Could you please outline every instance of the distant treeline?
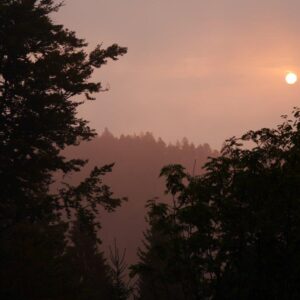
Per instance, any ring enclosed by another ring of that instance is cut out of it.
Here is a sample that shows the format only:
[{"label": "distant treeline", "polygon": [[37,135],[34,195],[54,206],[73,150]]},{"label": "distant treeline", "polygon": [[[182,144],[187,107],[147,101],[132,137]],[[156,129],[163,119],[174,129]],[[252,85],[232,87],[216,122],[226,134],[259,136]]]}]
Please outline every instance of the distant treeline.
[{"label": "distant treeline", "polygon": [[171,164],[178,163],[182,165],[191,173],[198,175],[203,173],[202,167],[209,157],[214,157],[218,155],[217,151],[212,149],[208,144],[194,146],[186,137],[174,144],[167,144],[160,138],[155,138],[152,134],[148,132],[137,135],[122,135],[119,137],[114,136],[107,128],[100,135],[90,142],[83,142],[77,147],[70,147],[65,151],[65,155],[70,158],[80,157],[89,160],[89,162],[83,171],[69,176],[68,181],[74,183],[79,183],[83,178],[89,174],[91,168],[95,165],[100,165],[114,163],[113,172],[105,176],[105,182],[111,187],[113,192],[118,196],[124,196],[128,197],[128,202],[123,204],[114,214],[103,214],[101,217],[102,228],[100,235],[104,243],[103,248],[107,250],[109,244],[112,244],[114,238],[116,238],[120,247],[127,249],[127,260],[130,262],[136,262],[136,248],[141,245],[142,233],[146,226],[145,218],[146,212],[145,205],[147,200],[157,197],[167,200],[171,200],[164,196],[165,187],[165,183],[159,176],[161,168],[166,165]]}]

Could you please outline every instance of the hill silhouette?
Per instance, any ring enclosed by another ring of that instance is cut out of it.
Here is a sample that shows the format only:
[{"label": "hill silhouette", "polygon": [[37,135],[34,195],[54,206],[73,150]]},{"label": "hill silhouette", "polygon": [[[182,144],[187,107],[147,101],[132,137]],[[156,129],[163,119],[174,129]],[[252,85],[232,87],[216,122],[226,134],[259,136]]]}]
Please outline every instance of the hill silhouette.
[{"label": "hill silhouette", "polygon": [[75,173],[66,180],[73,183],[79,183],[90,171],[93,166],[115,163],[112,173],[105,177],[105,182],[109,185],[116,196],[124,196],[128,197],[129,201],[123,204],[116,212],[111,214],[105,213],[101,214],[101,220],[102,228],[100,233],[100,237],[103,242],[102,248],[106,253],[109,246],[113,244],[114,237],[116,238],[118,245],[121,249],[126,248],[127,254],[126,258],[128,263],[132,263],[136,262],[136,255],[137,247],[141,246],[141,242],[143,238],[143,232],[146,228],[145,216],[146,212],[145,205],[147,200],[157,197],[168,200],[164,194],[165,187],[164,182],[159,176],[161,168],[166,165],[176,163],[182,164],[190,173],[199,174],[202,172],[202,167],[209,156],[215,156],[219,153],[211,149],[208,144],[198,145],[196,146],[185,138],[175,144],[167,144],[160,138],[157,139],[149,132],[138,135],[123,135],[116,137],[106,128],[101,135],[89,142],[82,142],[78,147],[70,147],[66,149],[64,154],[70,158],[82,157],[89,160],[88,164],[80,174]]}]

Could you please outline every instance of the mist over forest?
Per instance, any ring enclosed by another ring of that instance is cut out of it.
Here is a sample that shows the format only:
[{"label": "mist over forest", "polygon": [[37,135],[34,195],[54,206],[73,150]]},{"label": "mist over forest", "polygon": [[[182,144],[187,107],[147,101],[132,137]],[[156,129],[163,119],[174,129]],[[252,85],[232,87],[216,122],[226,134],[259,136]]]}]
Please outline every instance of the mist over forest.
[{"label": "mist over forest", "polygon": [[170,196],[165,195],[165,180],[159,177],[162,166],[178,163],[185,167],[188,172],[198,175],[203,173],[202,167],[207,161],[208,157],[214,157],[218,155],[218,151],[211,149],[208,144],[196,145],[196,146],[185,138],[175,144],[166,144],[161,138],[156,138],[149,132],[136,135],[123,135],[116,137],[106,128],[96,138],[89,142],[83,142],[79,146],[67,148],[63,154],[70,158],[76,158],[78,157],[90,160],[85,168],[79,173],[70,174],[65,180],[73,184],[77,184],[86,177],[95,165],[99,166],[114,163],[113,171],[104,177],[104,182],[108,184],[116,196],[121,197],[128,197],[128,201],[124,203],[116,212],[112,213],[102,212],[99,217],[103,228],[99,231],[99,237],[103,242],[101,249],[107,253],[108,249],[116,238],[120,250],[126,248],[126,258],[129,263],[135,263],[137,258],[137,248],[142,246],[143,233],[147,227],[145,219],[146,213],[146,201],[158,197],[162,201],[171,202]]}]

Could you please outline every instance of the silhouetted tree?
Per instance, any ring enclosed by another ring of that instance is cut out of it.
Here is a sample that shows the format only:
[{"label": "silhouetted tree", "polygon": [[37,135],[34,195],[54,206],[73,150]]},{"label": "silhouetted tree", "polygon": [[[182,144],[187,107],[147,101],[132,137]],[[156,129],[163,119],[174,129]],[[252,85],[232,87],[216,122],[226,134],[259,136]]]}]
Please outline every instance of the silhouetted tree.
[{"label": "silhouetted tree", "polygon": [[[181,165],[170,165],[162,169],[161,176],[166,176],[166,193],[170,194],[172,198],[172,204],[158,203],[154,201],[149,202],[148,220],[150,228],[145,234],[144,248],[139,251],[140,262],[132,267],[132,275],[139,275],[140,299],[204,299],[208,295],[209,267],[204,258],[210,256],[212,233],[210,223],[210,216],[211,212],[206,202],[198,202],[196,206],[197,196],[197,190],[195,190],[195,178],[186,173]],[[195,228],[198,224],[201,225],[201,233],[197,232]]]},{"label": "silhouetted tree", "polygon": [[88,55],[84,49],[87,45],[83,39],[78,39],[73,32],[53,23],[49,17],[50,13],[57,10],[60,6],[49,0],[37,1],[27,1],[23,0],[7,1],[3,0],[0,5],[1,17],[0,44],[0,133],[1,137],[0,152],[1,171],[0,175],[2,202],[5,212],[1,219],[1,226],[8,226],[16,221],[29,220],[34,221],[47,216],[51,217],[54,211],[60,209],[62,205],[57,197],[49,194],[48,189],[54,171],[60,170],[64,173],[78,171],[86,162],[80,159],[66,160],[59,152],[69,145],[76,145],[82,140],[88,140],[95,136],[95,132],[89,128],[86,121],[77,117],[76,109],[85,100],[75,101],[74,96],[85,95],[87,99],[91,99],[91,94],[101,90],[101,84],[89,81],[94,68],[99,68],[110,58],[116,60],[117,56],[125,53],[127,49],[114,45],[106,49],[101,49],[99,45]]},{"label": "silhouetted tree", "polygon": [[[146,250],[140,258],[141,262],[133,268],[140,276],[141,299],[144,299],[143,289],[151,292],[150,283],[158,278],[164,278],[168,284],[173,281],[168,270],[163,267],[167,264],[174,266],[182,259],[184,267],[177,274],[183,274],[186,281],[182,281],[191,293],[185,299],[298,299],[300,295],[299,283],[300,279],[300,233],[300,176],[300,110],[295,108],[292,120],[284,116],[285,121],[275,129],[264,128],[256,131],[250,131],[241,137],[227,140],[220,156],[212,159],[205,165],[206,172],[202,175],[194,177],[186,173],[182,167],[173,165],[165,167],[161,173],[166,176],[166,187],[173,197],[175,211],[168,212],[164,204],[154,204],[158,208],[164,208],[162,213],[156,215],[156,224],[172,217],[177,227],[181,228],[180,233],[179,246],[175,249],[167,245],[155,253],[158,258],[164,252],[164,258],[159,261],[151,259],[155,243],[148,233],[146,237]],[[164,236],[158,244],[163,246],[167,237],[172,236],[172,230],[163,224]],[[157,294],[150,297],[168,299],[164,294],[165,290],[157,289]],[[161,272],[160,276],[148,277],[144,274],[158,274],[157,270]],[[150,231],[153,236],[153,226],[150,222]],[[178,255],[177,248],[184,250]]]},{"label": "silhouetted tree", "polygon": [[114,298],[115,290],[114,292],[113,280],[110,274],[110,268],[106,262],[103,255],[99,250],[100,241],[97,236],[97,232],[92,224],[83,211],[79,211],[71,229],[70,236],[70,245],[67,249],[65,258],[67,269],[67,275],[64,283],[67,296],[70,299],[109,299],[113,300],[118,298]]},{"label": "silhouetted tree", "polygon": [[127,264],[125,260],[126,253],[126,249],[123,250],[122,254],[120,253],[118,248],[117,245],[116,239],[114,239],[114,243],[113,248],[109,246],[110,258],[110,262],[111,274],[113,285],[114,295],[114,299],[119,300],[126,300],[132,294],[133,290],[133,289],[130,285],[130,279],[129,281],[128,279],[126,283],[126,278]]},{"label": "silhouetted tree", "polygon": [[65,239],[65,235],[67,227],[63,223],[54,225],[50,225],[46,222],[31,223],[27,222],[23,222],[15,225],[1,234],[0,255],[0,273],[1,287],[0,294],[2,299],[32,299],[36,300],[41,299],[70,299],[65,291],[65,282],[67,279],[66,267],[71,268],[70,264],[66,265],[64,257],[67,243]]},{"label": "silhouetted tree", "polygon": [[170,265],[170,258],[175,256],[179,259],[177,250],[174,246],[175,237],[174,236],[174,225],[173,218],[169,218],[169,208],[167,204],[162,203],[156,204],[155,200],[149,201],[147,206],[149,210],[147,218],[150,227],[144,234],[144,247],[138,250],[139,263],[131,267],[131,277],[138,275],[138,289],[139,299],[147,300],[154,299],[183,299],[180,283],[178,276],[180,276],[174,265]]},{"label": "silhouetted tree", "polygon": [[300,109],[294,109],[292,119],[283,116],[285,121],[274,129],[265,128],[255,131],[249,131],[239,139],[235,138],[229,139],[224,146],[221,156],[210,161],[206,166],[207,170],[206,181],[210,187],[209,196],[215,211],[218,224],[219,249],[215,256],[221,263],[219,271],[219,279],[216,283],[216,299],[298,299],[300,294],[299,284],[300,278],[300,258],[299,254],[300,246],[300,200],[299,196],[300,188]]},{"label": "silhouetted tree", "polygon": [[67,295],[61,296],[61,270],[65,268],[60,264],[65,248],[66,227],[62,221],[62,215],[71,215],[76,211],[86,218],[91,226],[96,225],[93,221],[100,205],[111,211],[120,204],[120,199],[113,199],[112,194],[108,187],[102,184],[102,176],[111,170],[111,166],[93,169],[89,177],[77,186],[66,185],[56,194],[50,192],[49,188],[53,181],[53,173],[59,171],[65,174],[79,171],[86,161],[79,159],[67,159],[60,153],[66,146],[77,145],[83,140],[89,140],[95,136],[95,131],[89,128],[87,121],[77,116],[77,108],[86,100],[93,100],[92,94],[102,90],[101,84],[89,80],[95,68],[100,68],[109,59],[116,60],[118,56],[126,53],[126,49],[115,44],[105,49],[98,45],[90,54],[85,51],[87,44],[83,39],[77,38],[74,32],[54,23],[49,15],[58,10],[61,4],[51,0],[2,0],[0,4],[0,183],[1,187],[0,230],[0,250],[1,254],[0,291],[1,296],[17,299],[67,299]]}]

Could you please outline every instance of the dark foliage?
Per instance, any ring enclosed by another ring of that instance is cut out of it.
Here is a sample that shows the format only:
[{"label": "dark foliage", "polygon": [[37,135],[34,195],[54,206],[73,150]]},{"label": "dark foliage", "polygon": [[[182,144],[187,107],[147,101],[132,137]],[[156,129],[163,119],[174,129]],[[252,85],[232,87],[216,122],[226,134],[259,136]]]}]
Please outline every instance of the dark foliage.
[{"label": "dark foliage", "polygon": [[[190,176],[180,165],[171,165],[162,169],[162,175],[166,177],[167,192],[175,199],[173,207],[158,203],[152,202],[150,206],[149,219],[150,229],[146,235],[146,249],[140,253],[140,263],[132,268],[135,274],[139,274],[140,282],[140,299],[177,299],[171,294],[165,294],[175,276],[176,288],[182,287],[183,294],[176,293],[179,299],[299,299],[300,295],[299,283],[300,279],[300,245],[299,241],[300,221],[300,110],[295,108],[291,121],[284,116],[285,121],[275,129],[264,128],[260,130],[248,132],[239,139],[233,138],[227,140],[220,156],[212,159],[205,165],[206,173],[200,176]],[[165,279],[167,289],[162,287]]]},{"label": "dark foliage", "polygon": [[[78,287],[76,280],[89,272],[89,280],[84,279],[83,290],[80,299],[96,299],[96,284],[100,278],[96,265],[102,266],[102,277],[105,278],[104,262],[95,247],[97,242],[95,234],[97,223],[95,219],[100,205],[110,211],[120,205],[121,200],[113,198],[109,187],[102,183],[102,176],[111,171],[111,166],[97,167],[77,186],[66,185],[56,194],[50,192],[50,186],[53,182],[53,173],[59,171],[65,174],[78,171],[87,163],[83,159],[66,159],[61,152],[66,146],[77,145],[83,140],[87,141],[95,136],[95,131],[89,128],[87,121],[77,116],[77,107],[86,101],[94,99],[91,95],[102,90],[101,84],[90,79],[95,68],[99,68],[110,59],[116,60],[118,56],[126,53],[126,49],[115,44],[105,49],[99,46],[89,54],[85,50],[87,43],[82,39],[77,38],[74,32],[52,22],[50,14],[58,10],[61,4],[51,0],[2,0],[0,4],[0,186],[1,193],[0,214],[0,252],[1,256],[0,293],[6,299],[75,299],[71,294],[71,290],[66,290],[66,281],[73,277],[72,282]],[[66,240],[67,224],[62,221],[62,216],[75,214],[80,217],[78,222],[84,220],[85,227],[75,226],[73,230],[73,252],[78,253],[76,259],[65,249],[70,241]],[[91,253],[93,268],[87,270],[81,267],[83,255],[78,241],[89,235],[91,245],[84,245]],[[76,263],[78,269],[67,278],[67,274]],[[79,227],[77,235],[81,237],[75,240],[75,229]]]}]

